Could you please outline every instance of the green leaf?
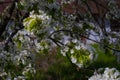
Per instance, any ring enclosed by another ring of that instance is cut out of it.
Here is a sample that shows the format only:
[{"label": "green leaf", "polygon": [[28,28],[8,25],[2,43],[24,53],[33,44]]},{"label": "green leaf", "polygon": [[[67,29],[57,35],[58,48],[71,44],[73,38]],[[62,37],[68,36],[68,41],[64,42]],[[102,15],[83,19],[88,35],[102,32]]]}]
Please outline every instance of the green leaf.
[{"label": "green leaf", "polygon": [[26,19],[25,17],[24,22],[28,22],[32,19],[34,18],[29,17],[27,18]]},{"label": "green leaf", "polygon": [[17,41],[18,44],[17,45],[20,50],[22,44],[20,40]]},{"label": "green leaf", "polygon": [[29,31],[33,30],[36,25],[37,27],[37,23],[36,19],[32,19],[34,20],[31,20],[29,27]]},{"label": "green leaf", "polygon": [[29,31],[30,31],[38,29],[38,27],[40,27],[41,22],[42,24],[42,20],[38,18],[33,18],[29,17],[24,20],[25,28],[26,29]]}]

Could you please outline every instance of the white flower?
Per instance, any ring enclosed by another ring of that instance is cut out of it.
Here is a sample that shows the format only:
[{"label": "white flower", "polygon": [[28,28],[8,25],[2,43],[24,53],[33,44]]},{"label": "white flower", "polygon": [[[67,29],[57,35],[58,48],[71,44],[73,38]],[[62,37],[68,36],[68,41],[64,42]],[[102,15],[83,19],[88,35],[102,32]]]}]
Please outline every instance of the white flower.
[{"label": "white flower", "polygon": [[83,66],[83,64],[77,63],[75,64],[80,68],[84,67]]},{"label": "white flower", "polygon": [[18,76],[18,80],[20,79],[25,80],[25,77],[23,76]]},{"label": "white flower", "polygon": [[67,40],[65,40],[64,43],[64,45],[67,45],[71,43]]},{"label": "white flower", "polygon": [[73,39],[72,41],[73,43],[77,43],[78,40],[77,39]]},{"label": "white flower", "polygon": [[7,73],[5,72],[1,73],[0,74],[1,77],[7,75]]},{"label": "white flower", "polygon": [[22,73],[24,76],[26,73],[25,69]]},{"label": "white flower", "polygon": [[82,49],[86,49],[86,48],[85,44],[82,43],[80,44]]},{"label": "white flower", "polygon": [[120,76],[119,78],[120,74],[120,72],[114,68],[105,68],[105,70],[103,74],[99,73],[94,74],[93,76],[88,79],[90,80],[120,80]]},{"label": "white flower", "polygon": [[114,77],[117,78],[120,74],[120,72],[117,71],[114,73]]},{"label": "white flower", "polygon": [[94,56],[91,52],[89,56],[92,61],[94,57]]},{"label": "white flower", "polygon": [[28,67],[32,67],[31,62],[28,66]]},{"label": "white flower", "polygon": [[80,45],[76,46],[75,47],[76,50],[80,50],[81,49]]},{"label": "white flower", "polygon": [[26,64],[25,60],[23,59],[21,59],[22,63],[22,64]]},{"label": "white flower", "polygon": [[68,52],[69,48],[67,47],[65,47],[64,50],[66,52]]},{"label": "white flower", "polygon": [[21,37],[20,35],[19,40],[22,41],[23,39],[22,35]]},{"label": "white flower", "polygon": [[62,50],[61,49],[61,54],[64,56],[66,56],[66,52]]},{"label": "white flower", "polygon": [[[89,78],[88,80],[102,80],[102,75],[101,74],[97,75],[99,74],[95,75]],[[105,79],[104,78],[104,80],[105,80]]]},{"label": "white flower", "polygon": [[16,78],[14,78],[14,80],[19,80]]},{"label": "white flower", "polygon": [[77,61],[77,59],[75,57],[71,56],[71,59],[72,63],[76,63]]},{"label": "white flower", "polygon": [[73,54],[74,52],[73,48],[72,50],[71,48],[70,53]]}]

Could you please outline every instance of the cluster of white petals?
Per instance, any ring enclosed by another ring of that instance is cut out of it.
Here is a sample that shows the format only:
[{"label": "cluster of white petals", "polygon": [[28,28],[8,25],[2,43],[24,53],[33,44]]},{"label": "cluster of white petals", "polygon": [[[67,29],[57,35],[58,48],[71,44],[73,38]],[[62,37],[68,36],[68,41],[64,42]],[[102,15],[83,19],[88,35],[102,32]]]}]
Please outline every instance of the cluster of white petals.
[{"label": "cluster of white petals", "polygon": [[97,73],[95,72],[96,73],[87,80],[120,80],[120,72],[115,68],[105,68],[104,72],[102,73]]},{"label": "cluster of white petals", "polygon": [[[77,66],[81,68],[82,67],[86,67],[91,63],[93,63],[91,62],[95,60],[95,58],[96,58],[92,48],[89,44],[86,43],[86,44],[83,43],[77,39],[71,39],[73,38],[69,39],[66,38],[65,42],[65,46],[61,49],[61,54],[64,56],[66,56],[66,53],[69,57],[70,55],[71,62]],[[68,47],[71,46],[72,46],[72,48]]]},{"label": "cluster of white petals", "polygon": [[[33,34],[26,31],[22,30],[20,31],[14,36],[13,41],[14,39],[14,44],[10,43],[7,45],[9,46],[8,51],[1,50],[0,55],[0,64],[3,64],[1,65],[0,66],[0,77],[5,78],[7,80],[12,80],[14,77],[14,80],[26,80],[28,75],[27,74],[35,74],[35,70],[33,62],[34,62],[35,58],[35,56],[34,51],[29,51],[31,50],[30,46],[31,47],[31,45],[33,45],[33,43],[30,38],[29,35]],[[17,71],[21,74],[15,76],[15,75],[12,74],[17,74],[16,70],[20,69],[20,71]],[[31,48],[33,49],[34,49],[36,48]],[[23,74],[24,72],[25,74]],[[35,46],[32,46],[33,47]]]},{"label": "cluster of white petals", "polygon": [[120,18],[120,10],[118,5],[117,4],[116,0],[110,0],[108,5],[111,10],[110,9],[110,13],[116,15],[114,17],[112,16],[114,18]]}]

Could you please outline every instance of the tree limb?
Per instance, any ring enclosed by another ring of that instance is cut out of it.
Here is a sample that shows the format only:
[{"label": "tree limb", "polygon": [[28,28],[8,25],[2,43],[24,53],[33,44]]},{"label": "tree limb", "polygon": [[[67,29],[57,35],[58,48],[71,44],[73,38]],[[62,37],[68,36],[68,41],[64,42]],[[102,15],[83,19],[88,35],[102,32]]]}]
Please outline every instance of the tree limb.
[{"label": "tree limb", "polygon": [[[102,44],[104,43],[102,43],[98,41],[97,41],[83,35],[69,30],[64,30],[66,29],[62,30],[64,29],[60,30],[58,30],[53,32],[53,33],[50,34],[49,38],[56,33],[63,32],[67,32],[71,34],[75,34],[80,36],[81,37],[87,38],[86,39],[96,43],[98,44]],[[107,44],[103,44],[106,45],[105,46],[105,47],[114,51],[120,52],[120,50],[113,48],[112,48]],[[53,42],[57,43],[54,41],[53,41]],[[64,45],[63,42],[62,44]],[[55,40],[55,39],[54,38],[54,40]],[[60,41],[60,43],[61,43],[61,42]],[[68,45],[68,47],[69,47],[69,46]]]},{"label": "tree limb", "polygon": [[5,15],[4,14],[1,22],[0,25],[0,38],[1,36],[5,30],[8,23],[11,18],[12,15],[15,8],[15,4],[17,0],[14,0],[10,7],[9,6],[8,10]]}]

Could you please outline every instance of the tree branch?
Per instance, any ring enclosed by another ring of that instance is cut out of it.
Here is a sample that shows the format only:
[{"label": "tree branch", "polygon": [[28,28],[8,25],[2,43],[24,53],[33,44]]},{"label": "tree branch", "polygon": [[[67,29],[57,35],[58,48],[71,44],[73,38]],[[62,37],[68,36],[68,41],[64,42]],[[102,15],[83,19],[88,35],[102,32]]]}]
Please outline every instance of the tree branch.
[{"label": "tree branch", "polygon": [[[92,41],[93,42],[97,43],[97,44],[103,44],[103,43],[100,42],[92,39],[81,34],[79,34],[75,32],[73,32],[69,30],[57,30],[57,31],[55,31],[49,35],[49,39],[52,35],[54,35],[55,33],[59,33],[59,32],[67,32],[71,34],[76,34],[76,35],[79,35],[80,37],[83,37],[86,38],[88,40]],[[108,46],[108,44],[104,44],[106,48],[113,50],[114,51],[120,52],[120,50],[112,48],[110,46]],[[64,45],[63,42],[62,45]],[[55,41],[52,41],[55,42]],[[54,39],[55,40],[55,39]],[[61,43],[61,42],[60,42]]]},{"label": "tree branch", "polygon": [[1,36],[5,30],[8,23],[11,18],[13,12],[15,8],[15,4],[17,0],[14,0],[10,7],[9,7],[7,12],[4,16],[3,14],[4,18],[3,16],[1,23],[0,24],[0,38]]}]

